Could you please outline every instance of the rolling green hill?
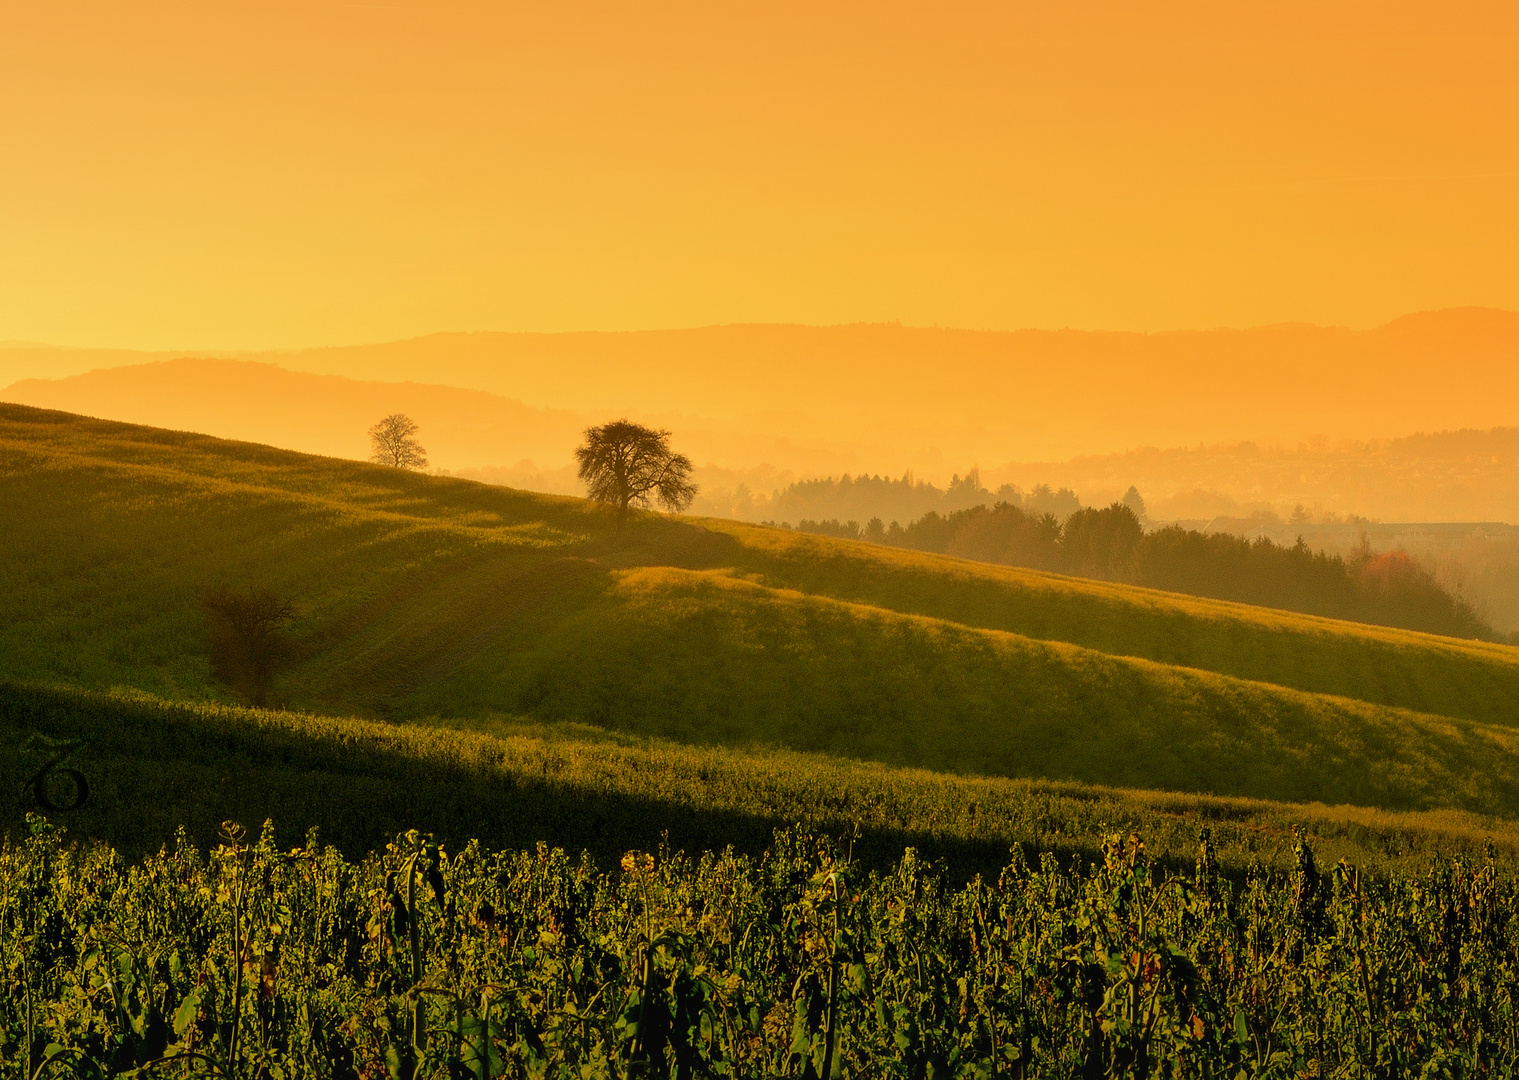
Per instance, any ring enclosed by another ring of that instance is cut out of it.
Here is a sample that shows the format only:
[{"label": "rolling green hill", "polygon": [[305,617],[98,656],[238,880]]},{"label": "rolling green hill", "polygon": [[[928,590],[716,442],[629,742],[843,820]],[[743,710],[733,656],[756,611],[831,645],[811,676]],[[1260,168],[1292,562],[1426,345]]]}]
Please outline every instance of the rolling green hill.
[{"label": "rolling green hill", "polygon": [[[129,690],[106,693],[0,683],[0,787],[13,792],[24,785],[51,753],[35,736],[83,743],[65,763],[87,778],[92,796],[81,809],[60,816],[73,835],[106,840],[129,858],[157,851],[183,826],[198,844],[211,843],[225,821],[277,823],[280,845],[299,844],[309,829],[354,856],[381,848],[406,828],[422,828],[455,847],[475,838],[490,846],[530,849],[541,841],[589,852],[607,866],[631,849],[762,851],[778,827],[797,825],[846,839],[855,857],[874,867],[891,866],[909,845],[963,877],[1000,872],[1012,847],[1102,862],[1102,846],[1114,831],[1139,831],[1152,857],[1166,866],[1191,868],[1200,826],[1208,826],[1220,865],[1240,874],[1256,864],[1291,869],[1295,832],[1307,832],[1321,861],[1347,858],[1375,873],[1424,867],[1433,854],[1496,855],[1508,866],[1519,866],[1519,823],[1463,811],[1399,811],[1123,789],[1048,780],[963,777],[770,747],[744,750],[620,736],[582,725],[470,721],[447,726],[408,725],[160,699]],[[0,834],[26,831],[16,804],[0,806]],[[1504,751],[1500,771],[1514,772],[1515,755]]]},{"label": "rolling green hill", "polygon": [[1519,816],[1514,758],[1519,720],[1519,649],[1389,630],[739,524],[641,515],[619,536],[608,517],[586,503],[191,435],[0,404],[0,678],[101,690],[127,686],[177,699],[230,700],[210,676],[199,596],[216,583],[267,585],[298,602],[297,656],[277,695],[295,709],[411,721],[506,719],[570,722],[699,744],[763,745],[956,772],[1411,809],[1445,807]]}]

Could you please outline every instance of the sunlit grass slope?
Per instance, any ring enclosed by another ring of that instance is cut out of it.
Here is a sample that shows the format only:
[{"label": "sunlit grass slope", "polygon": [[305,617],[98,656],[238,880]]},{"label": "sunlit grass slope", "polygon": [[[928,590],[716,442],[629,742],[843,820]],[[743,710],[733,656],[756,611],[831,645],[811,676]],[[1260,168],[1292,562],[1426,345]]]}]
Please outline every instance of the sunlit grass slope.
[{"label": "sunlit grass slope", "polygon": [[805,750],[977,774],[1066,778],[1110,785],[1208,791],[1265,798],[1340,801],[1377,805],[1458,805],[1496,810],[1509,804],[1507,795],[1480,788],[1519,740],[1513,729],[1393,709],[994,631],[770,588],[723,574],[663,567],[618,571],[606,593],[512,656],[491,649],[458,678],[419,694],[413,708],[467,714],[487,713],[493,701],[512,700],[527,714],[694,742],[740,745],[758,738]]},{"label": "sunlit grass slope", "polygon": [[1449,638],[1098,581],[720,521],[706,521],[707,528],[732,534],[746,549],[767,556],[753,560],[764,580],[780,586],[1042,639],[1063,641],[1110,653],[1199,668],[1309,691],[1351,696],[1368,701],[1507,724],[1519,724],[1519,700],[1514,699],[1519,651],[1511,646]]},{"label": "sunlit grass slope", "polygon": [[271,585],[299,603],[298,659],[280,686],[281,699],[299,708],[400,718],[515,716],[574,721],[704,743],[777,745],[938,769],[1253,796],[1507,811],[1508,726],[1519,724],[1519,651],[741,525],[641,516],[619,537],[608,518],[583,502],[5,405],[0,411],[0,676],[85,687],[130,686],[173,697],[224,697],[210,677],[197,598],[212,583]]},{"label": "sunlit grass slope", "polygon": [[[1519,826],[1462,810],[1386,810],[1319,803],[1300,804],[1122,789],[1050,781],[964,777],[774,748],[741,750],[610,735],[585,726],[478,721],[452,727],[409,725],[158,699],[136,692],[104,693],[0,683],[0,787],[17,791],[45,758],[32,736],[84,742],[69,761],[90,783],[91,798],[80,810],[53,816],[77,836],[104,839],[129,856],[157,850],[182,825],[199,844],[213,843],[223,820],[278,823],[282,843],[298,843],[310,827],[351,854],[372,850],[409,827],[431,831],[452,845],[477,837],[490,846],[530,847],[541,841],[590,852],[608,866],[629,848],[763,850],[777,826],[800,824],[841,837],[870,866],[891,865],[909,844],[960,874],[1000,872],[1011,848],[1100,860],[1103,840],[1114,831],[1138,831],[1160,863],[1191,867],[1201,823],[1209,826],[1220,864],[1238,873],[1258,863],[1288,869],[1297,828],[1306,831],[1320,860],[1349,859],[1374,872],[1425,865],[1432,854],[1479,856],[1491,843],[1504,863],[1519,866]],[[1476,787],[1496,793],[1510,815],[1519,758],[1507,748],[1480,765]],[[0,831],[15,836],[27,829],[17,802],[0,805]],[[1423,805],[1428,791],[1405,798],[1403,805]]]}]

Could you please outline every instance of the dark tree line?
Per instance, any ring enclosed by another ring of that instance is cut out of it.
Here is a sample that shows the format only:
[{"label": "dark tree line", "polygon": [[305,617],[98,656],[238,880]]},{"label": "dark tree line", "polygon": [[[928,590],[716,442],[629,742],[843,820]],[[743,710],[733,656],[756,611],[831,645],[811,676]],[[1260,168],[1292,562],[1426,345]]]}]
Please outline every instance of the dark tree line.
[{"label": "dark tree line", "polygon": [[1301,539],[1293,546],[1279,545],[1264,537],[1252,540],[1226,533],[1207,534],[1173,525],[1147,533],[1130,505],[1080,509],[1062,521],[1052,514],[1035,515],[1006,502],[943,514],[930,512],[904,527],[874,519],[862,527],[856,521],[802,521],[802,531],[855,538],[993,563],[1021,566],[1311,614],[1467,638],[1494,639],[1494,631],[1466,600],[1445,590],[1431,574],[1402,551],[1377,554],[1366,548],[1348,558],[1310,550]]},{"label": "dark tree line", "polygon": [[1035,514],[1052,513],[1063,519],[1081,507],[1077,494],[1066,487],[1056,490],[1043,483],[1026,492],[1012,484],[1003,484],[994,492],[982,485],[979,469],[972,468],[963,477],[956,474],[945,489],[915,478],[910,471],[899,478],[865,474],[797,481],[775,492],[769,514],[774,520],[791,522],[853,519],[914,520],[929,512],[944,514],[979,506],[1006,503]]}]

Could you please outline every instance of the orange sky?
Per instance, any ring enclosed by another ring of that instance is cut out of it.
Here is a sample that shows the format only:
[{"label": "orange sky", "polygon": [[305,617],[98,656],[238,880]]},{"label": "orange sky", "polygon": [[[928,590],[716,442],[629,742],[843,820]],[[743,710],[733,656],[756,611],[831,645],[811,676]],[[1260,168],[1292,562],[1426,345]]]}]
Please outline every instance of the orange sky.
[{"label": "orange sky", "polygon": [[197,0],[179,3],[0,0],[0,338],[150,348],[260,348],[382,340],[448,329],[623,329],[753,321],[1155,329],[1302,321],[1369,327],[1414,310],[1462,305],[1519,306],[1519,3],[837,4],[534,4]]}]

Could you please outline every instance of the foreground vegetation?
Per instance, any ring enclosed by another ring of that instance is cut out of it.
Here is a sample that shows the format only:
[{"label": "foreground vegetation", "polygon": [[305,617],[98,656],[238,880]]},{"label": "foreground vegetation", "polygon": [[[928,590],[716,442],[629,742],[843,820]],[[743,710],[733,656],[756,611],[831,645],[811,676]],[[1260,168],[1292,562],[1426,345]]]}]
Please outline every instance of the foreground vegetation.
[{"label": "foreground vegetation", "polygon": [[999,874],[955,888],[911,849],[884,873],[866,873],[835,845],[785,831],[761,857],[628,852],[610,874],[544,845],[525,853],[449,847],[411,831],[357,865],[312,838],[287,850],[268,829],[255,841],[231,822],[208,857],[183,842],[132,866],[104,847],[69,848],[37,817],[27,838],[0,848],[0,1054],[28,1075],[217,1075],[225,1077],[634,1077],[638,1076],[1049,1077],[1508,1077],[1519,1067],[1519,928],[1515,879],[1487,861],[1439,860],[1423,872],[1376,882],[1342,863],[1325,873],[1302,843],[1287,874],[1254,873],[1238,885],[1217,874],[1205,835],[1191,869],[1176,875],[1152,866],[1139,837],[1108,836],[1099,860],[1070,867],[1013,858]]}]

